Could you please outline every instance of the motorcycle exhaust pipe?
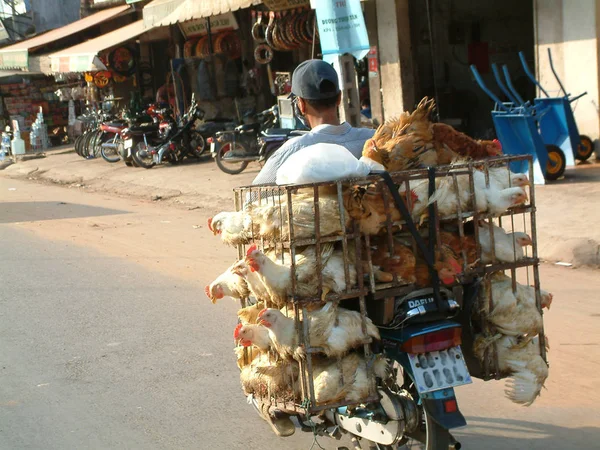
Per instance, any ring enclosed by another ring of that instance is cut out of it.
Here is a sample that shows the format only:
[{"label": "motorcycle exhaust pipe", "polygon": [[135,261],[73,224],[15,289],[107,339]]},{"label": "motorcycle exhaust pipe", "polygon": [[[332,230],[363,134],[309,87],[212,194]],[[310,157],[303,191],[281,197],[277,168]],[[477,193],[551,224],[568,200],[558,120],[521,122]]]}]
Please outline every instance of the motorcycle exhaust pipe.
[{"label": "motorcycle exhaust pipe", "polygon": [[116,149],[118,148],[118,144],[110,143],[104,143],[100,145],[102,148],[111,149]]},{"label": "motorcycle exhaust pipe", "polygon": [[225,162],[242,162],[249,161],[247,162],[255,161],[259,159],[258,156],[249,156],[247,157],[229,157],[223,158],[224,163]]}]

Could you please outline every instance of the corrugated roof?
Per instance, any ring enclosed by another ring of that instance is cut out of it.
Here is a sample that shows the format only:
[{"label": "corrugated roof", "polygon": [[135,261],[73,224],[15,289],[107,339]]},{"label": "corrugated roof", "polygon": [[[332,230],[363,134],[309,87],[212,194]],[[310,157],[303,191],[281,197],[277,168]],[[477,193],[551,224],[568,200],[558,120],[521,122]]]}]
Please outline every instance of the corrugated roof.
[{"label": "corrugated roof", "polygon": [[114,17],[131,8],[127,5],[124,5],[106,9],[74,22],[60,28],[55,29],[30,39],[25,40],[4,48],[0,49],[0,52],[5,52],[29,50],[42,46],[77,33]]},{"label": "corrugated roof", "polygon": [[154,0],[143,8],[143,19],[146,27],[150,27],[156,25],[163,19],[173,13],[185,0]]},{"label": "corrugated roof", "polygon": [[180,22],[184,22],[189,20],[213,16],[248,7],[261,4],[263,0],[204,0],[200,1],[196,0],[155,0],[144,8],[143,13],[145,26],[164,26]]}]

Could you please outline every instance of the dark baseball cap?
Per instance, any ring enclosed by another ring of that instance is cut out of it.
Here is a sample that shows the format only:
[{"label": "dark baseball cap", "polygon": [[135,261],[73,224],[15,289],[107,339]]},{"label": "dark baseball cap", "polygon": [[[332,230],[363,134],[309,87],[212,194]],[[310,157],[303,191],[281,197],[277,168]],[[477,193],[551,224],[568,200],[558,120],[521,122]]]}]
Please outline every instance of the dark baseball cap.
[{"label": "dark baseball cap", "polygon": [[292,77],[292,92],[295,96],[310,100],[316,100],[329,99],[338,95],[340,91],[339,86],[338,75],[335,69],[329,64],[324,61],[316,59],[313,59],[302,62],[294,71]]}]

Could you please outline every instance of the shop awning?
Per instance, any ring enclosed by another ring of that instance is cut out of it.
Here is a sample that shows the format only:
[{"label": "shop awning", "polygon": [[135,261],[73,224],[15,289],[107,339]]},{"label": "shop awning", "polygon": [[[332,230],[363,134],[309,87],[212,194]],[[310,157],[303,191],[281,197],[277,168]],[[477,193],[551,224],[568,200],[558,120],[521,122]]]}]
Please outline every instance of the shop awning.
[{"label": "shop awning", "polygon": [[150,27],[156,25],[165,18],[173,13],[185,0],[154,0],[143,8],[143,18],[145,27]]},{"label": "shop awning", "polygon": [[0,70],[0,78],[4,78],[16,76],[17,77],[24,77],[33,76],[44,75],[43,73],[39,72],[23,71],[15,70],[3,71],[5,70]]},{"label": "shop awning", "polygon": [[43,46],[72,35],[115,17],[130,9],[129,5],[123,5],[104,10],[72,23],[60,28],[52,30],[40,35],[0,49],[0,69],[28,69],[28,60],[29,52]]},{"label": "shop awning", "polygon": [[150,30],[144,27],[143,20],[139,20],[126,26],[85,42],[50,55],[52,73],[63,72],[80,72],[100,70],[105,70],[106,68],[98,58],[98,54],[104,50],[109,49],[136,37]]},{"label": "shop awning", "polygon": [[[153,24],[160,26],[164,26],[176,23],[184,22],[190,20],[214,16],[263,3],[263,0],[205,0],[201,1],[193,0],[177,0],[177,4],[170,14],[161,16],[159,20]],[[144,9],[144,20],[146,20],[146,8],[154,4],[153,2]],[[154,0],[157,2],[166,0]],[[175,0],[170,1],[175,2]]]}]

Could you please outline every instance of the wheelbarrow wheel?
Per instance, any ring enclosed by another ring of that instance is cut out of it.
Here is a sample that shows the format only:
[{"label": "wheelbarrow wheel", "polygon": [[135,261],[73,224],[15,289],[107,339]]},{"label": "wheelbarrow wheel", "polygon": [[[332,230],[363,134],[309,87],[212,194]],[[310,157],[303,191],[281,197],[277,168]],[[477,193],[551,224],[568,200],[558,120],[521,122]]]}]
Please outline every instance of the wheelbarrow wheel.
[{"label": "wheelbarrow wheel", "polygon": [[546,168],[546,174],[545,178],[552,181],[556,180],[561,177],[564,173],[566,166],[566,159],[564,153],[558,146],[552,145],[545,145],[548,153],[548,160]]},{"label": "wheelbarrow wheel", "polygon": [[581,135],[580,140],[581,142],[577,150],[576,155],[576,159],[582,161],[586,161],[590,157],[594,150],[593,142],[589,137],[585,135]]}]

